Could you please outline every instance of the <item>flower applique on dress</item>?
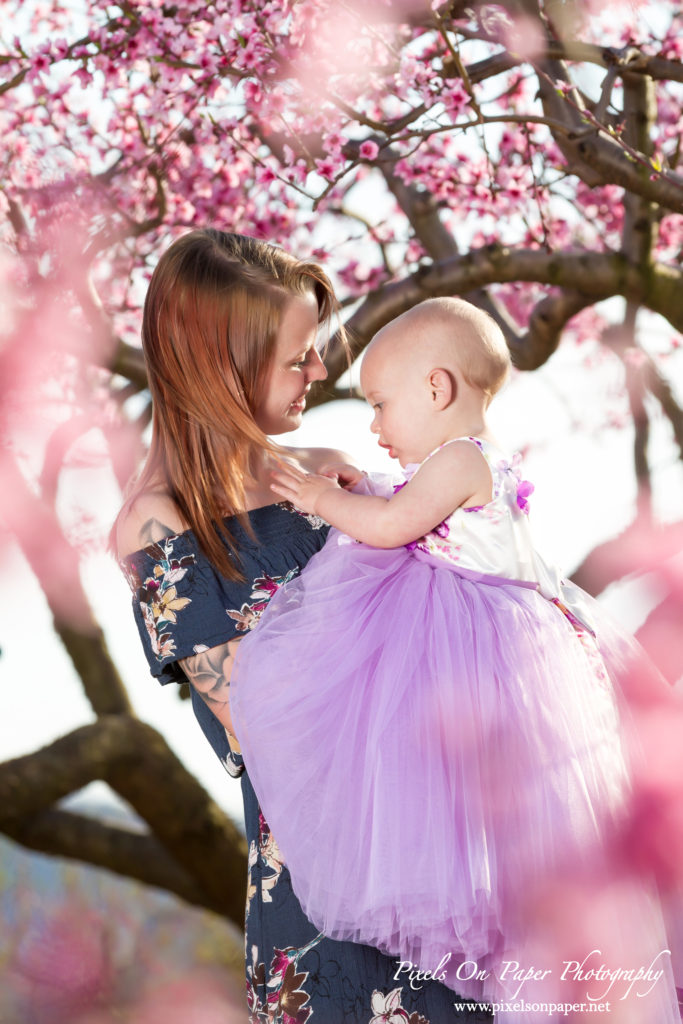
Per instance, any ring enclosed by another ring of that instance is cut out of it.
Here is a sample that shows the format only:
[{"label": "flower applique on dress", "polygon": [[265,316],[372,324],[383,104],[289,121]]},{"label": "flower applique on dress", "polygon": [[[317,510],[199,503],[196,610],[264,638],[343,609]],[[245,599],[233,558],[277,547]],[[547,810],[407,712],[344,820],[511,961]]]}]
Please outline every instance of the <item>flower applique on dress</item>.
[{"label": "flower applique on dress", "polygon": [[501,460],[498,464],[498,467],[502,472],[511,473],[514,477],[516,481],[516,503],[518,508],[525,514],[529,514],[529,504],[527,499],[535,490],[534,485],[529,481],[522,479],[520,464],[522,460],[522,456],[520,452],[514,454],[510,463],[505,460]]},{"label": "flower applique on dress", "polygon": [[249,598],[253,603],[244,603],[239,610],[233,609],[226,609],[227,615],[236,622],[237,632],[248,632],[256,627],[267,605],[277,591],[297,575],[298,569],[291,569],[285,575],[273,577],[267,575],[255,578],[252,583],[252,590]]},{"label": "flower applique on dress", "polygon": [[313,513],[308,513],[298,508],[289,501],[284,501],[278,504],[284,509],[300,516],[308,522],[314,530],[318,530],[329,525],[326,521],[319,516]]},{"label": "flower applique on dress", "polygon": [[272,834],[270,829],[261,812],[259,812],[259,822],[260,826],[258,854],[263,868],[269,872],[267,876],[262,878],[262,897],[264,902],[271,902],[272,898],[270,894],[280,878],[283,866],[283,858],[276,841]]},{"label": "flower applique on dress", "polygon": [[372,994],[371,1007],[373,1015],[367,1024],[429,1024],[428,1019],[417,1012],[409,1013],[402,1005],[402,989],[399,987],[386,994],[376,989]]},{"label": "flower applique on dress", "polygon": [[259,809],[259,836],[258,843],[253,839],[250,844],[248,856],[247,895],[245,920],[248,919],[253,898],[257,895],[257,881],[254,877],[257,870],[260,877],[260,894],[263,904],[272,902],[271,892],[279,881],[283,867],[283,859],[276,842],[262,814]]},{"label": "flower applique on dress", "polygon": [[[303,947],[274,948],[268,973],[265,968],[265,962],[258,962],[259,952],[255,945],[251,950],[251,962],[247,968],[247,998],[251,1024],[305,1024],[314,1011],[309,1004],[310,994],[303,989],[310,972],[298,970],[300,959],[320,942],[323,935],[319,934]],[[265,1000],[261,997],[265,992]]]},{"label": "flower applique on dress", "polygon": [[177,585],[185,576],[190,566],[195,565],[195,556],[191,554],[177,558],[173,557],[174,543],[178,536],[171,536],[146,547],[143,552],[154,560],[152,573],[143,580],[139,576],[136,568],[125,561],[119,562],[131,587],[136,592],[153,651],[158,661],[162,661],[175,653],[175,642],[171,627],[177,623],[177,614],[192,602],[190,598],[178,596]]}]

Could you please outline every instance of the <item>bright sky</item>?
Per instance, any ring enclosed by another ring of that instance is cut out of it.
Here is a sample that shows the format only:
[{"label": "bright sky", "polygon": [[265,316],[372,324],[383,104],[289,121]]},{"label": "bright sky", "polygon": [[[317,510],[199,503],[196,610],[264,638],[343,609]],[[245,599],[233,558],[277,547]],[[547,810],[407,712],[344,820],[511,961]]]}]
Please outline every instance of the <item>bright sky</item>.
[{"label": "bright sky", "polygon": [[[616,361],[590,373],[582,366],[583,350],[563,345],[547,364],[536,372],[518,375],[491,406],[492,426],[503,446],[512,451],[530,445],[523,475],[537,486],[531,500],[531,520],[541,551],[569,573],[595,544],[618,533],[632,519],[635,490],[632,466],[632,435],[629,429],[598,430],[608,396],[619,383],[620,371]],[[0,685],[0,759],[27,753],[94,718],[66,654],[51,629],[50,616],[41,591],[20,555],[10,550],[0,560],[3,584],[0,590]],[[161,688],[150,677],[131,614],[129,589],[112,560],[105,553],[90,557],[82,569],[86,587],[139,716],[159,728],[188,767],[195,772],[220,805],[241,821],[241,787],[226,776],[195,723],[189,703],[180,701],[173,686]],[[370,470],[391,471],[398,469],[369,433],[370,411],[363,402],[347,401],[311,411],[289,443],[342,447]],[[668,424],[653,406],[651,454],[657,512],[663,519],[677,518],[683,505],[683,468]],[[105,532],[118,507],[120,495],[109,471],[85,469],[69,471],[59,501],[67,517],[81,504],[96,516]],[[612,588],[607,601],[628,628],[637,628],[653,601],[646,587],[635,584]],[[683,353],[677,364],[669,363],[669,373],[683,387]],[[108,790],[98,783],[88,793],[100,799]]]}]

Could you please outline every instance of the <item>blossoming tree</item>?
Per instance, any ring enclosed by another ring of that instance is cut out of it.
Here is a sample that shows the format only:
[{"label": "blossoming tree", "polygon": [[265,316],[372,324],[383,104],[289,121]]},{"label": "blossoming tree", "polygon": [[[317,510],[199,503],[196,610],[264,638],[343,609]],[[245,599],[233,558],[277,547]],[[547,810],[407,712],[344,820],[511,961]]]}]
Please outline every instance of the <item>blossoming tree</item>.
[{"label": "blossoming tree", "polygon": [[[59,477],[81,435],[97,427],[122,484],[137,461],[150,408],[137,336],[143,288],[162,246],[197,224],[264,237],[323,261],[338,285],[355,354],[385,322],[429,295],[461,294],[482,305],[500,321],[519,371],[537,369],[563,343],[597,337],[625,365],[643,517],[648,518],[648,393],[655,397],[683,447],[683,418],[668,372],[683,333],[683,153],[683,17],[675,0],[651,4],[630,0],[505,0],[498,4],[412,0],[218,0],[100,0],[68,6],[46,0],[4,0],[0,36],[0,231],[4,307],[0,378],[5,436],[0,472],[7,500],[5,519],[37,575],[98,720],[48,748],[0,767],[0,829],[29,846],[97,862],[158,884],[241,920],[240,881],[226,894],[225,875],[241,879],[241,840],[153,730],[136,719],[78,575],[78,538],[66,536],[56,508]],[[54,808],[55,801],[93,778],[104,778],[135,806],[151,828],[148,836],[132,836]],[[640,345],[636,318],[644,308],[670,325],[669,340],[657,357]],[[317,402],[345,396],[335,388],[346,366],[334,345],[328,358],[329,382]],[[19,457],[14,439],[19,428],[42,447],[38,469]],[[615,296],[623,300],[621,323],[608,323],[596,305]],[[192,825],[175,811],[185,802],[196,807]]]}]

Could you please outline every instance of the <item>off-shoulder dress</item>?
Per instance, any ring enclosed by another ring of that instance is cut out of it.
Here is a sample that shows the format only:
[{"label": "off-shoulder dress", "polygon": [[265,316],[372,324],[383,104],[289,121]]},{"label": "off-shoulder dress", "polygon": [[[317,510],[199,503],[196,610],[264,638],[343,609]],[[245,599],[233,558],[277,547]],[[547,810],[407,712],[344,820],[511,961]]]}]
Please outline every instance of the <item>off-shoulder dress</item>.
[{"label": "off-shoulder dress", "polygon": [[[443,1024],[453,1021],[483,1022],[493,1019],[489,1011],[453,1006],[460,1001],[458,995],[437,980],[411,978],[407,967],[400,971],[398,962],[370,946],[326,938],[308,921],[292,889],[289,873],[261,810],[240,755],[231,752],[224,728],[193,689],[192,704],[198,723],[229,776],[240,779],[244,804],[245,828],[249,851],[245,924],[246,984],[250,1024],[304,1024],[309,1021],[330,1024]],[[249,515],[254,538],[233,518],[229,524],[240,551],[243,582],[228,580],[219,573],[202,553],[191,530],[169,537],[125,557],[120,563],[133,592],[133,611],[151,673],[162,684],[187,682],[180,660],[240,637],[256,627],[271,597],[288,581],[297,576],[325,541],[329,527],[317,517],[303,515],[285,502],[252,510]],[[406,737],[406,757],[410,757],[410,739]]]}]

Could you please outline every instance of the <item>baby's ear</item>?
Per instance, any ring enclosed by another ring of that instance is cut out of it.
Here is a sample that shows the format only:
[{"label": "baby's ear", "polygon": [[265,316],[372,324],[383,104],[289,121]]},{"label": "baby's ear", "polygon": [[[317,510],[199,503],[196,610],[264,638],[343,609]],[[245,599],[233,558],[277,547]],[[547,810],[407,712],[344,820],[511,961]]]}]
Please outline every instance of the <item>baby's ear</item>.
[{"label": "baby's ear", "polygon": [[448,370],[441,368],[436,368],[429,372],[428,381],[432,403],[436,409],[441,410],[446,408],[456,396],[456,381]]}]

